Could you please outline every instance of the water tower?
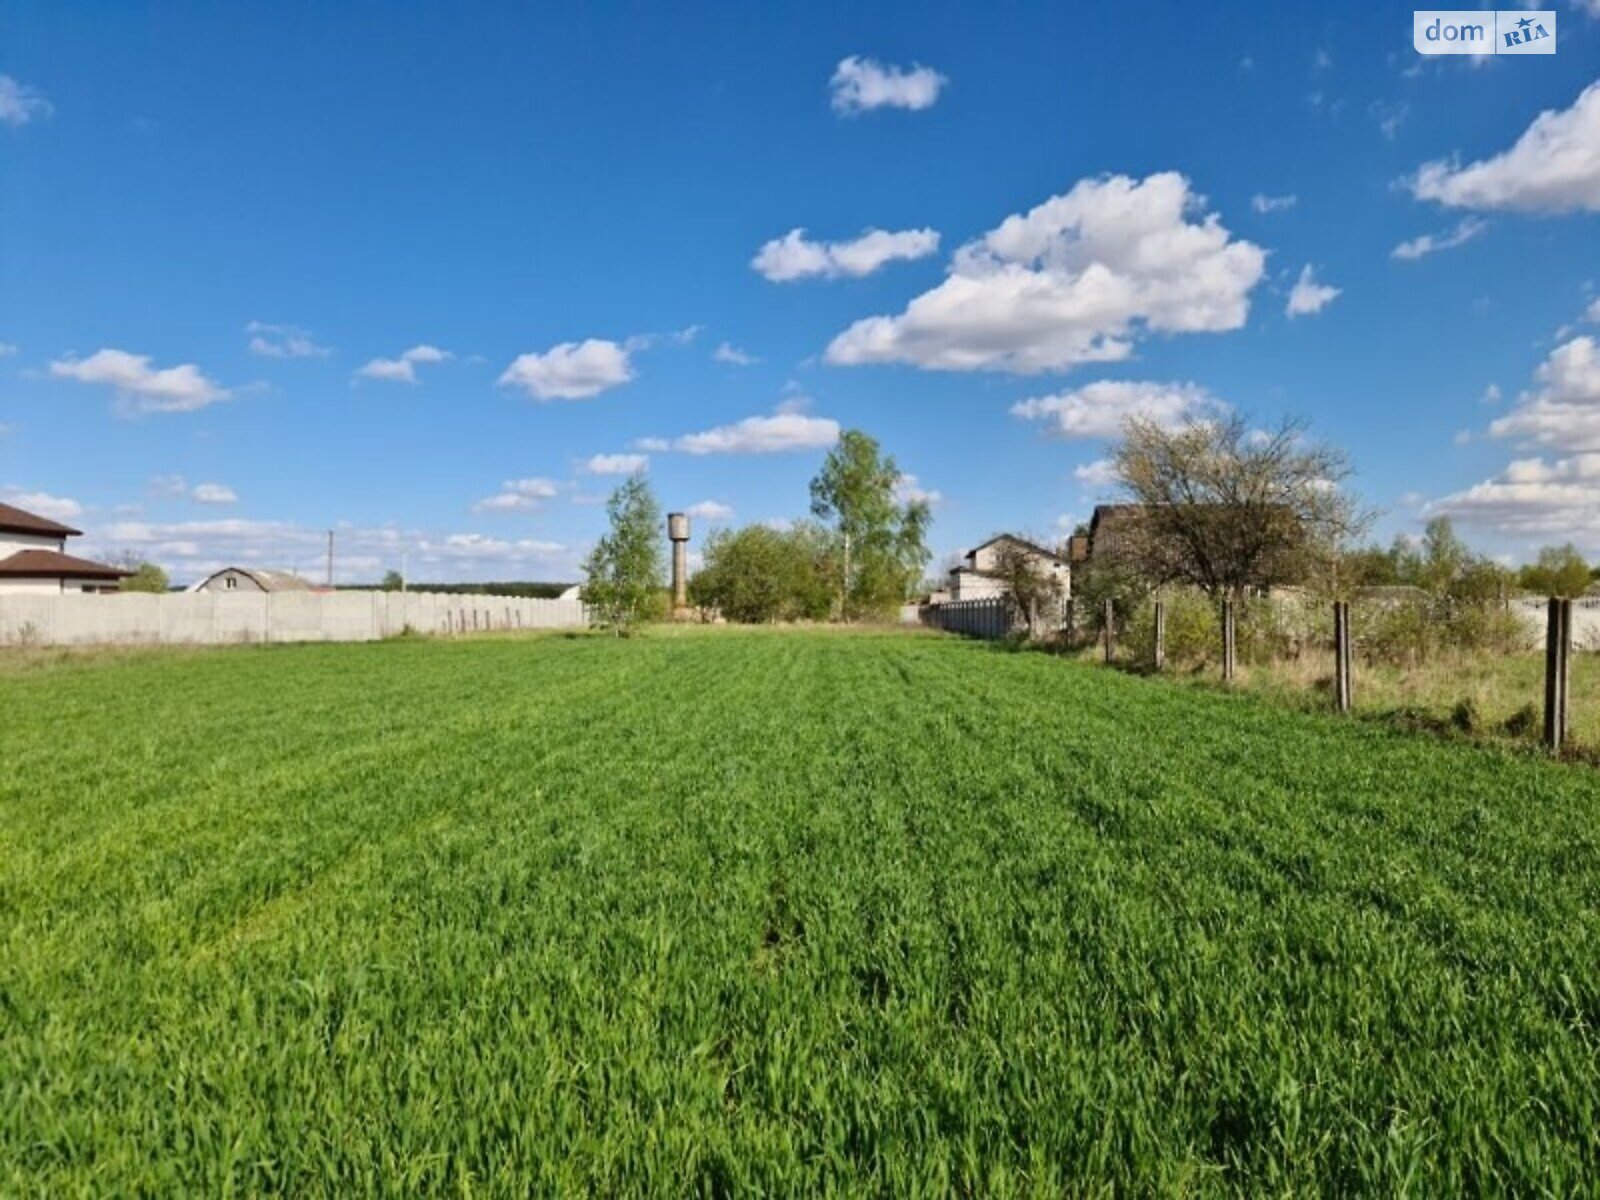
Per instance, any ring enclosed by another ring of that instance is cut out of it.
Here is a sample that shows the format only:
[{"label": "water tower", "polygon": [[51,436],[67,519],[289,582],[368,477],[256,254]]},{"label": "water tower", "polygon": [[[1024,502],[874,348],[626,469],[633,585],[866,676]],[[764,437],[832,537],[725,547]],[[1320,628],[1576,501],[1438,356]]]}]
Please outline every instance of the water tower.
[{"label": "water tower", "polygon": [[668,535],[673,547],[672,562],[672,579],[673,609],[675,614],[681,613],[688,608],[687,593],[687,545],[690,535],[688,514],[681,512],[668,514]]}]

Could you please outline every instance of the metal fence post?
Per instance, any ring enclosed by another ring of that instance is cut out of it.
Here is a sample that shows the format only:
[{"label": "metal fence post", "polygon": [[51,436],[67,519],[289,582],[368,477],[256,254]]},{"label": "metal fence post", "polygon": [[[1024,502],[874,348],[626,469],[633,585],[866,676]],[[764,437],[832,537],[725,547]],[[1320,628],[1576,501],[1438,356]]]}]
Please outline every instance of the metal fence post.
[{"label": "metal fence post", "polygon": [[1115,650],[1115,611],[1113,599],[1107,598],[1104,602],[1103,622],[1104,628],[1104,646],[1105,662],[1109,664],[1113,662]]},{"label": "metal fence post", "polygon": [[1231,598],[1223,600],[1221,604],[1223,652],[1222,673],[1224,682],[1230,683],[1235,679],[1236,657],[1235,603]]},{"label": "metal fence post", "polygon": [[1350,614],[1348,601],[1336,601],[1334,605],[1335,693],[1337,711],[1341,713],[1351,712],[1353,699]]},{"label": "metal fence post", "polygon": [[1164,669],[1165,653],[1165,635],[1166,631],[1164,602],[1157,600],[1153,607],[1153,669],[1158,672]]},{"label": "metal fence post", "polygon": [[1548,602],[1547,618],[1544,730],[1544,743],[1551,752],[1560,752],[1568,727],[1569,676],[1568,664],[1571,635],[1571,600],[1551,597]]}]

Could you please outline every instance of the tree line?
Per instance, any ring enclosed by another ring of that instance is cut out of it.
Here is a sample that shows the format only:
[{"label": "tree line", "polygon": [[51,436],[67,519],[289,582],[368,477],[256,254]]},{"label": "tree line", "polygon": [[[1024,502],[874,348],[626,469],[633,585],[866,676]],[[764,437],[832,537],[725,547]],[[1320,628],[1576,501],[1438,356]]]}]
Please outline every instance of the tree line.
[{"label": "tree line", "polygon": [[[857,621],[887,617],[912,594],[930,555],[925,541],[932,514],[926,502],[897,496],[901,472],[873,437],[857,429],[844,432],[809,485],[810,518],[782,525],[755,524],[713,532],[704,545],[702,566],[689,578],[689,601],[704,613],[743,623],[807,620]],[[665,617],[670,600],[665,591],[666,561],[662,536],[662,510],[643,474],[625,480],[608,500],[608,528],[586,559],[583,598],[602,623],[622,633],[643,621]]]}]

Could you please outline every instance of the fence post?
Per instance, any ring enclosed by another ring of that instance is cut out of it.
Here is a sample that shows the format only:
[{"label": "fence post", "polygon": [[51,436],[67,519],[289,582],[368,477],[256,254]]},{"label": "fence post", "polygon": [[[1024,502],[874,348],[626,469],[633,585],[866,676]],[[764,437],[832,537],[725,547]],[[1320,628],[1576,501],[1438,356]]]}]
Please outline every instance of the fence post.
[{"label": "fence post", "polygon": [[1075,598],[1069,597],[1065,603],[1065,619],[1064,623],[1066,642],[1069,647],[1075,642]]},{"label": "fence post", "polygon": [[1337,712],[1350,713],[1353,703],[1353,691],[1350,618],[1348,601],[1335,601],[1334,608],[1335,694]]},{"label": "fence post", "polygon": [[1165,607],[1163,601],[1158,600],[1154,602],[1153,613],[1153,642],[1153,667],[1156,672],[1163,670],[1165,658]]},{"label": "fence post", "polygon": [[1105,662],[1109,664],[1113,662],[1115,649],[1115,615],[1113,599],[1107,598],[1104,602],[1103,620],[1104,632],[1104,646]]},{"label": "fence post", "polygon": [[1222,672],[1224,682],[1230,683],[1235,679],[1236,656],[1235,602],[1231,599],[1223,599],[1221,608],[1222,620],[1223,653]]},{"label": "fence post", "polygon": [[1568,661],[1570,649],[1570,622],[1571,600],[1551,597],[1548,602],[1545,688],[1544,743],[1554,753],[1561,749],[1568,728]]}]

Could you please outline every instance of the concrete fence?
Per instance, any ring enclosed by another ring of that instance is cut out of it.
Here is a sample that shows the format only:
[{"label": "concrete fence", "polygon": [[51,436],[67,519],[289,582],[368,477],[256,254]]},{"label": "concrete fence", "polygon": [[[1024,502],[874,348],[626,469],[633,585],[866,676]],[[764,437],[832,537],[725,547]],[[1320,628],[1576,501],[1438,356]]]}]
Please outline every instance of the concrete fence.
[{"label": "concrete fence", "polygon": [[934,628],[976,637],[994,639],[1004,638],[1021,625],[1015,619],[1008,600],[1002,597],[924,605],[921,610],[921,619],[923,624]]},{"label": "concrete fence", "polygon": [[373,592],[329,592],[117,594],[0,595],[0,645],[167,644],[206,644],[321,641],[370,641],[412,630],[424,634],[455,634],[494,630],[576,628],[588,625],[588,613],[580,601],[468,594]]}]

